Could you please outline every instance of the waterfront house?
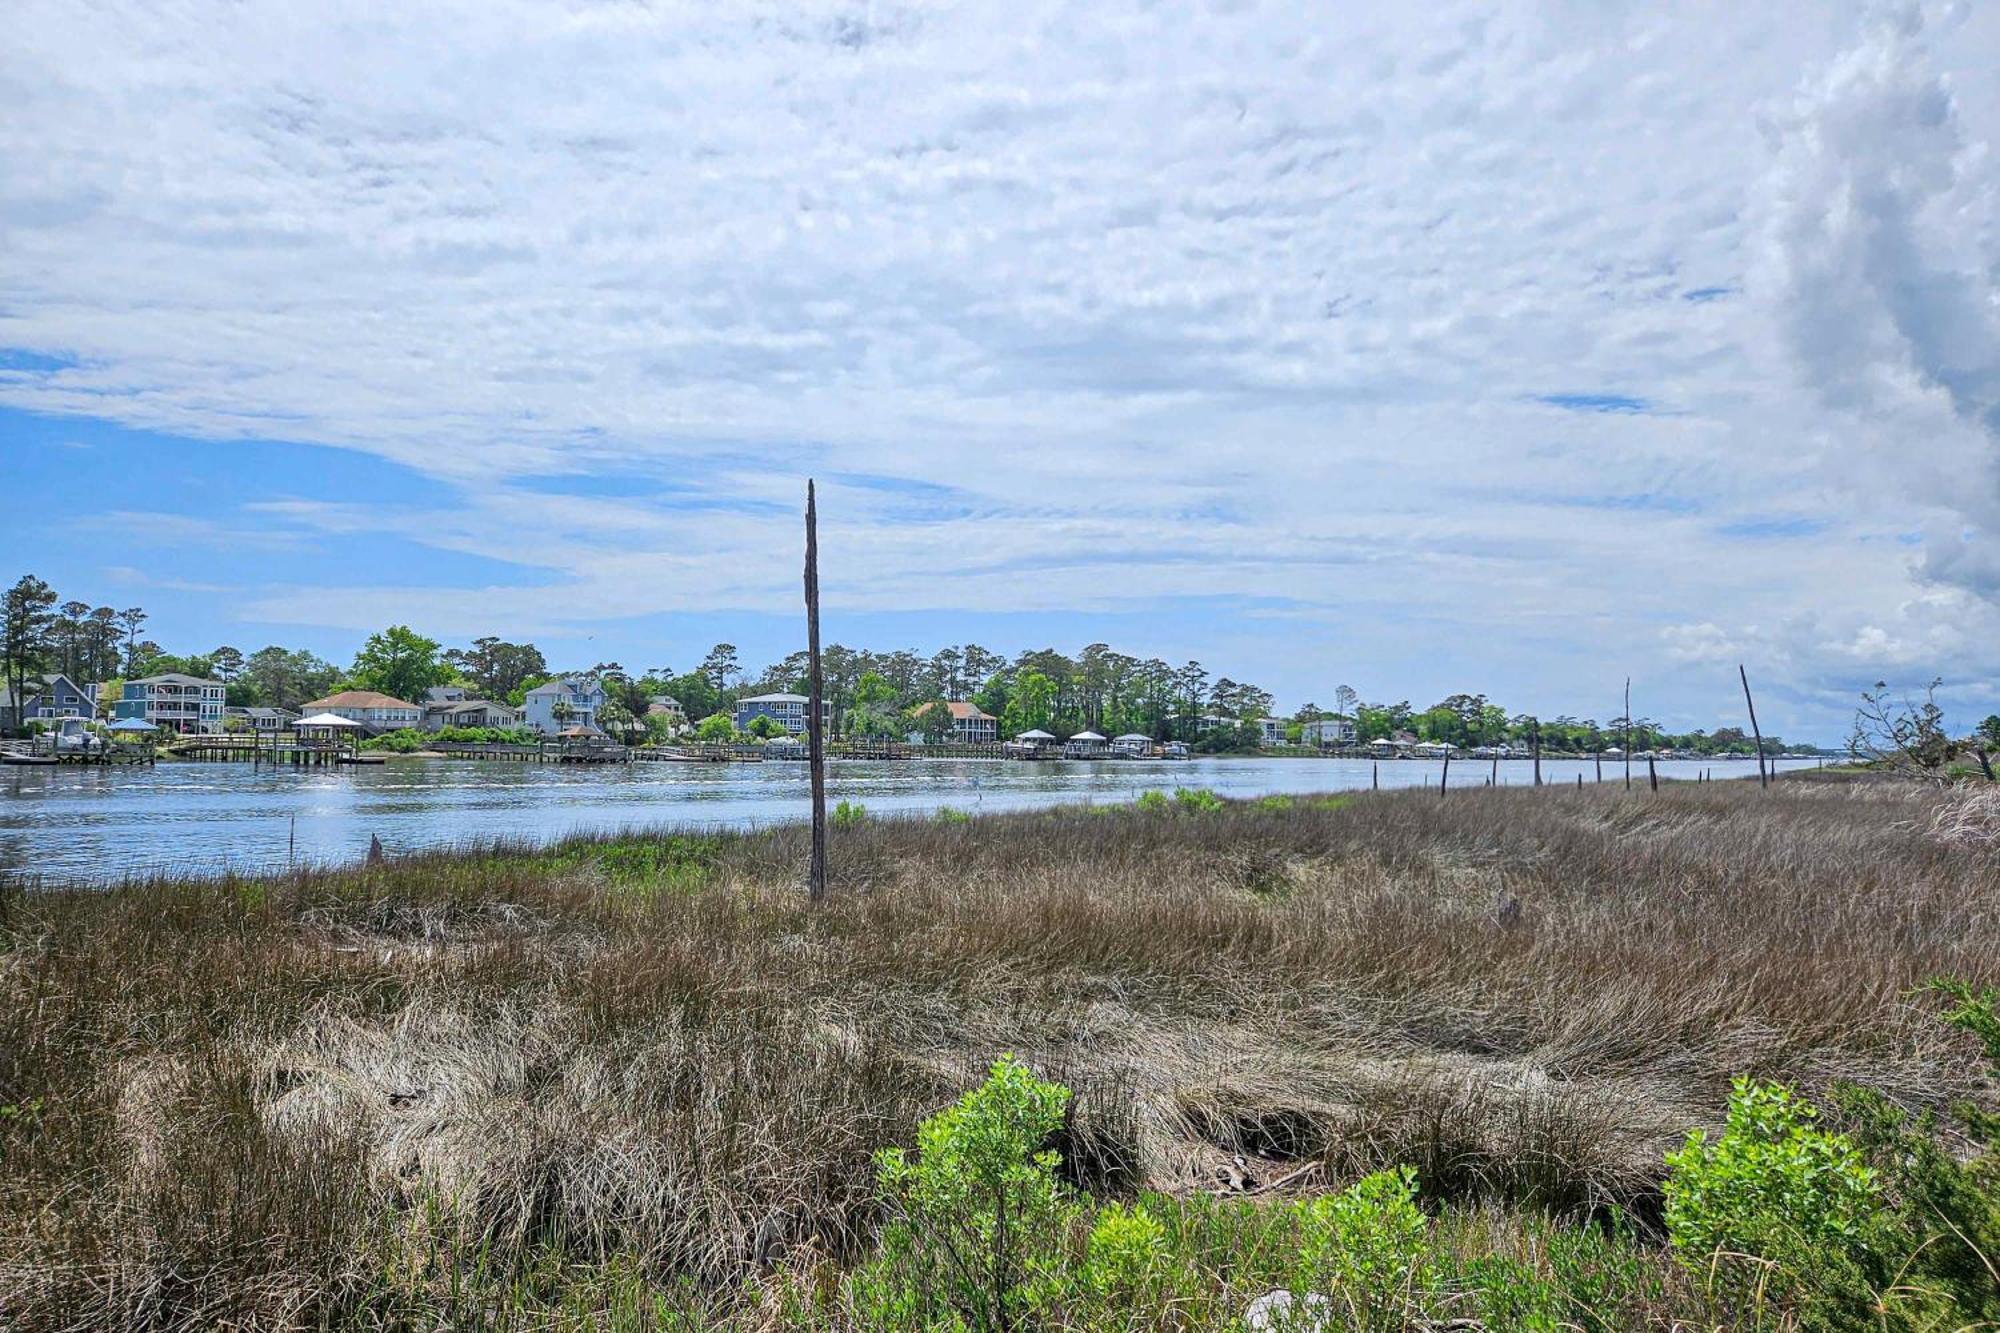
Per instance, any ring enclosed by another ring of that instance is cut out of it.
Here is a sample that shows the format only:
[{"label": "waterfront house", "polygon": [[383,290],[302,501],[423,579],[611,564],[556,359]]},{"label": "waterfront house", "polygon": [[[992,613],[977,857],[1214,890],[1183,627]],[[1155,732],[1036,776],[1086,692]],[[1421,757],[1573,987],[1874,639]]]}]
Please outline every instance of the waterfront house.
[{"label": "waterfront house", "polygon": [[[949,711],[951,719],[951,741],[959,743],[992,743],[998,740],[998,719],[986,713],[969,700],[930,701],[913,710],[912,717],[921,717],[933,709],[941,707]],[[908,740],[913,744],[923,744],[924,735],[921,729],[910,733]]]},{"label": "waterfront house", "polygon": [[291,710],[274,707],[224,707],[225,727],[232,720],[238,722],[245,729],[257,734],[275,734],[289,729],[291,725],[299,719],[300,714]]},{"label": "waterfront house", "polygon": [[1110,744],[1110,752],[1118,757],[1137,758],[1147,758],[1152,752],[1153,742],[1151,737],[1140,733],[1126,733],[1114,738]]},{"label": "waterfront house", "polygon": [[1269,747],[1283,747],[1289,744],[1287,733],[1288,723],[1286,719],[1271,717],[1258,718],[1260,746]]},{"label": "waterfront house", "polygon": [[[733,719],[737,729],[747,731],[758,716],[768,716],[784,728],[787,734],[797,736],[805,734],[809,700],[805,695],[775,692],[749,697],[738,701],[734,708]],[[830,715],[830,704],[822,699],[822,725]]]},{"label": "waterfront house", "polygon": [[597,716],[607,699],[606,692],[598,681],[588,676],[570,676],[553,679],[526,692],[520,725],[544,734],[555,735],[574,727],[581,727],[594,731],[598,729]]},{"label": "waterfront house", "polygon": [[1352,720],[1344,718],[1323,718],[1304,724],[1302,731],[1302,743],[1324,749],[1354,745],[1358,736]]},{"label": "waterfront house", "polygon": [[94,719],[96,715],[96,696],[89,687],[77,685],[61,672],[42,677],[28,677],[23,699],[17,708],[10,685],[0,682],[0,716],[9,726],[22,727],[31,721],[70,718]]},{"label": "waterfront house", "polygon": [[375,691],[348,690],[303,705],[306,715],[333,715],[358,723],[368,730],[376,733],[419,727],[424,712],[415,704]]},{"label": "waterfront house", "polygon": [[458,703],[467,701],[469,692],[466,686],[455,684],[428,687],[425,694],[424,705],[427,710],[434,705]]},{"label": "waterfront house", "polygon": [[446,728],[466,728],[513,729],[521,725],[521,712],[505,704],[475,699],[460,699],[451,701],[433,701],[425,705],[422,725],[425,730],[436,731]]},{"label": "waterfront house", "polygon": [[204,679],[180,673],[166,673],[125,682],[122,695],[113,708],[115,719],[139,719],[165,731],[180,733],[211,733],[221,731],[227,688],[222,681]]}]

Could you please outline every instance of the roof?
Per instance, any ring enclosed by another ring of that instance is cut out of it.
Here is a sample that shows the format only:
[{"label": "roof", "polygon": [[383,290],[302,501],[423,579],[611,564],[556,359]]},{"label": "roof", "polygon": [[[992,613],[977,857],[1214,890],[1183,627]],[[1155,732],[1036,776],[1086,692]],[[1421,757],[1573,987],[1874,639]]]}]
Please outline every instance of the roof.
[{"label": "roof", "polygon": [[1052,734],[1040,729],[1032,729],[1018,734],[1015,739],[1020,740],[1051,740],[1056,739]]},{"label": "roof", "polygon": [[220,686],[224,683],[218,680],[197,677],[181,673],[170,672],[129,681],[126,684],[193,684],[207,686]]},{"label": "roof", "polygon": [[774,692],[743,698],[738,701],[739,706],[743,704],[766,703],[792,703],[805,704],[809,702],[808,696],[782,692]]},{"label": "roof", "polygon": [[336,714],[322,712],[299,719],[295,724],[296,728],[330,727],[347,728],[358,727],[363,724]]},{"label": "roof", "polygon": [[954,721],[996,720],[991,715],[984,712],[975,704],[969,701],[957,700],[949,700],[939,701],[933,700],[917,707],[913,712],[920,714],[941,702],[949,711]]},{"label": "roof", "polygon": [[427,712],[453,713],[463,711],[478,711],[499,709],[510,712],[517,711],[507,704],[477,699],[469,699],[460,701],[431,703],[427,708]]},{"label": "roof", "polygon": [[158,729],[153,725],[137,718],[127,718],[111,724],[109,730],[116,732],[150,732]]},{"label": "roof", "polygon": [[292,710],[279,707],[245,706],[241,707],[225,707],[224,714],[246,717],[268,717],[295,718],[300,715]]},{"label": "roof", "polygon": [[408,702],[376,691],[358,690],[341,691],[325,698],[308,703],[303,707],[314,710],[327,710],[338,707],[353,708],[392,708],[415,710],[417,706]]},{"label": "roof", "polygon": [[1119,742],[1137,741],[1150,744],[1152,740],[1150,736],[1139,733],[1124,733],[1114,739]]},{"label": "roof", "polygon": [[591,683],[576,677],[557,677],[525,692],[528,696],[576,693],[587,693]]},{"label": "roof", "polygon": [[652,699],[648,706],[648,712],[684,713],[684,707],[678,700],[670,696],[657,696]]},{"label": "roof", "polygon": [[1093,731],[1087,730],[1073,734],[1070,738],[1071,741],[1083,741],[1088,742],[1103,741],[1107,738]]}]

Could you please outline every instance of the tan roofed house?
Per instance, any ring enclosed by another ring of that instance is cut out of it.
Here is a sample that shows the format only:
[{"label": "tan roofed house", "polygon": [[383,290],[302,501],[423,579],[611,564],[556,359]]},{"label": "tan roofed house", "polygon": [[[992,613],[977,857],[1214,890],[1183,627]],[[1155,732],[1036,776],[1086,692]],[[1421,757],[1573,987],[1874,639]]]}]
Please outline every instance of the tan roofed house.
[{"label": "tan roofed house", "polygon": [[424,712],[419,706],[376,691],[348,690],[304,704],[302,711],[309,715],[330,714],[348,719],[377,732],[419,727]]},{"label": "tan roofed house", "polygon": [[[973,702],[961,700],[927,702],[914,710],[911,716],[921,716],[941,703],[949,712],[952,719],[952,741],[965,743],[990,743],[998,740],[998,719],[984,712]],[[922,733],[914,733],[913,738],[920,739]]]}]

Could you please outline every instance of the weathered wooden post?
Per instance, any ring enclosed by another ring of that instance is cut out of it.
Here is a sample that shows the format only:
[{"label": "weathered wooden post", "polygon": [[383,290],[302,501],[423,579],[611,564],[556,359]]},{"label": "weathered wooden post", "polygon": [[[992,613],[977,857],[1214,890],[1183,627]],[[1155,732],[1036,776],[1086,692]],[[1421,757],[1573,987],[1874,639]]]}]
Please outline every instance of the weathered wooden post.
[{"label": "weathered wooden post", "polygon": [[809,479],[805,523],[806,533],[804,587],[808,627],[809,678],[807,730],[811,796],[811,845],[809,875],[809,900],[815,903],[825,900],[827,889],[826,827],[823,726],[823,678],[820,639],[816,525],[816,497],[813,479]]},{"label": "weathered wooden post", "polygon": [[1760,780],[1760,787],[1767,788],[1769,780],[1761,740],[1761,732],[1758,724],[1745,668],[1739,663],[1739,672],[1755,739],[1756,751]]},{"label": "weathered wooden post", "polygon": [[1443,767],[1441,775],[1440,794],[1442,799],[1448,783],[1449,769],[1451,758],[1449,749],[1447,749],[1443,759]]},{"label": "weathered wooden post", "polygon": [[1533,762],[1533,785],[1538,788],[1543,785],[1541,762],[1541,733],[1538,717],[1534,722],[1531,733],[1531,746]]},{"label": "weathered wooden post", "polygon": [[1372,768],[1371,785],[1371,790],[1379,791],[1379,761],[1375,761]]},{"label": "weathered wooden post", "polygon": [[1648,759],[1648,772],[1650,791],[1658,792],[1658,780],[1654,755],[1649,752]]},{"label": "weathered wooden post", "polygon": [[1601,784],[1603,780],[1602,769],[1602,761],[1601,750],[1594,751],[1595,777],[1595,782]]},{"label": "weathered wooden post", "polygon": [[1630,679],[1628,675],[1625,682],[1624,698],[1623,741],[1624,787],[1629,792],[1631,788],[1631,730]]},{"label": "weathered wooden post", "polygon": [[1493,786],[1498,786],[1498,763],[1499,761],[1497,751],[1492,757],[1488,785]]}]

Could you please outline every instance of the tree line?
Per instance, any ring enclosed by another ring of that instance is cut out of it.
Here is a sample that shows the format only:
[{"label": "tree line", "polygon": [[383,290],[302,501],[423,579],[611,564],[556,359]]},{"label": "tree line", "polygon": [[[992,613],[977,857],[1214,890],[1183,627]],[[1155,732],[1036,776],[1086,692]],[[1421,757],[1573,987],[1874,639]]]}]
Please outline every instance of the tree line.
[{"label": "tree line", "polygon": [[[115,681],[172,671],[224,681],[230,705],[294,708],[342,689],[367,689],[419,704],[432,686],[460,684],[473,696],[520,707],[528,690],[555,678],[588,676],[604,686],[608,701],[599,721],[607,729],[645,726],[653,701],[672,697],[692,724],[730,716],[739,699],[768,692],[805,693],[807,662],[803,649],[752,671],[732,644],[720,643],[682,671],[663,665],[630,669],[613,660],[556,672],[536,645],[483,636],[454,649],[401,624],[370,635],[345,669],[304,650],[272,645],[247,653],[227,644],[199,653],[173,654],[142,634],[149,618],[141,607],[118,610],[78,600],[63,602],[45,581],[28,574],[8,589],[1,629],[8,683],[17,689],[36,673],[59,670],[77,682]],[[1133,733],[1220,750],[1257,748],[1275,699],[1262,687],[1212,672],[1201,663],[1135,657],[1096,642],[1071,655],[1046,647],[1007,657],[972,642],[924,654],[908,650],[881,652],[833,644],[822,652],[824,688],[834,735],[897,737],[913,732],[947,735],[952,722],[943,701],[968,700],[997,719],[1005,736],[1038,729],[1063,737],[1087,730],[1110,736]],[[1675,734],[1646,718],[1597,720],[1510,713],[1481,694],[1456,693],[1421,711],[1407,702],[1367,702],[1348,684],[1335,687],[1330,708],[1311,701],[1283,720],[1294,742],[1306,723],[1330,718],[1352,720],[1361,742],[1402,737],[1470,749],[1507,744],[1558,753],[1594,753],[1617,746],[1714,754],[1753,752],[1754,741],[1738,727]],[[1766,752],[1783,749],[1782,738],[1766,736]]]}]

